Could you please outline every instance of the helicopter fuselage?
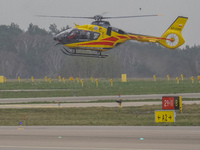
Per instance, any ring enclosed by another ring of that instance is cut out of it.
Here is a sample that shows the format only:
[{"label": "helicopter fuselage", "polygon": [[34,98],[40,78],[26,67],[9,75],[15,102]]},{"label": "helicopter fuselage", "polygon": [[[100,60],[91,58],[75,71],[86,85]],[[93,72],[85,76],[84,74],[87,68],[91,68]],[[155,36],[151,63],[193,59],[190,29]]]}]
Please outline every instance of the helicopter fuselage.
[{"label": "helicopter fuselage", "polygon": [[92,24],[82,25],[77,25],[74,27],[61,32],[54,37],[54,40],[58,41],[61,45],[62,44],[70,49],[78,50],[82,49],[83,50],[92,50],[96,51],[103,52],[116,47],[117,46],[127,41],[128,40],[134,40],[142,42],[155,42],[159,43],[164,46],[171,49],[174,49],[180,46],[185,42],[181,34],[181,32],[188,18],[186,17],[181,17],[179,16],[174,22],[165,32],[161,37],[150,36],[146,35],[128,33],[123,31],[123,30],[110,26],[110,23],[107,21],[101,21],[103,20],[91,22],[93,23]]},{"label": "helicopter fuselage", "polygon": [[67,47],[73,49],[95,50],[106,51],[115,47],[132,38],[128,34],[120,29],[113,27],[110,26],[109,22],[101,21],[96,21],[91,24],[85,25],[80,25],[82,26],[77,25],[74,27],[66,30],[58,34],[54,39]]}]

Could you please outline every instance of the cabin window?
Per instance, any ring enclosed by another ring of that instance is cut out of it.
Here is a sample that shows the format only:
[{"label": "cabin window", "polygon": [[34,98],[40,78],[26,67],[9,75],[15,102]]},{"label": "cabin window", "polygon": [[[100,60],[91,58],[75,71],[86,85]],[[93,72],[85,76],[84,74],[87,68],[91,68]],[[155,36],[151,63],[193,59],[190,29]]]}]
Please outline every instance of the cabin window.
[{"label": "cabin window", "polygon": [[120,34],[124,34],[126,33],[122,30],[114,27],[112,27],[112,31],[116,32]]},{"label": "cabin window", "polygon": [[93,38],[95,40],[97,40],[99,38],[100,34],[95,32],[94,31]]},{"label": "cabin window", "polygon": [[120,34],[125,34],[125,32],[119,29],[118,32]]},{"label": "cabin window", "polygon": [[77,41],[81,42],[93,40],[97,40],[99,38],[100,34],[101,33],[95,32],[84,30],[72,30],[67,37],[67,41],[72,42],[79,42]]},{"label": "cabin window", "polygon": [[83,40],[87,41],[85,40],[90,40],[91,36],[91,32],[89,31],[84,30],[80,30],[79,39],[81,41],[85,41]]}]

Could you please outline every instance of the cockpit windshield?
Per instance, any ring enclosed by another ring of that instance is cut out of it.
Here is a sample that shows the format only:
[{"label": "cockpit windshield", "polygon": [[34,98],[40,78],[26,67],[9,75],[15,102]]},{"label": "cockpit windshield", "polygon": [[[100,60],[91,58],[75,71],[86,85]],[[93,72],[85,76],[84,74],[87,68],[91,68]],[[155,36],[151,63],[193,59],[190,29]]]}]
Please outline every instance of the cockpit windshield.
[{"label": "cockpit windshield", "polygon": [[65,30],[56,35],[56,39],[58,40],[62,40],[63,38],[68,36],[69,34],[74,28],[70,28],[70,29]]},{"label": "cockpit windshield", "polygon": [[71,28],[69,29],[68,29],[58,34],[54,37],[54,40],[58,41],[64,44],[69,43],[82,42],[92,40],[97,40],[99,38],[100,34],[101,33],[86,30],[82,30],[75,28]]}]

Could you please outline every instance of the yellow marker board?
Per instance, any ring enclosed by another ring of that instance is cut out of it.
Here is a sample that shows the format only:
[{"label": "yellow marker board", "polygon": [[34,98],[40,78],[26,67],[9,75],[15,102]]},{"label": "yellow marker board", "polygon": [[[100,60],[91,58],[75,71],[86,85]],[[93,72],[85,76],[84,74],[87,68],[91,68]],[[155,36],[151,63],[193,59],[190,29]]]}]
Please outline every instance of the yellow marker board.
[{"label": "yellow marker board", "polygon": [[74,80],[73,77],[70,77],[69,80],[72,81]]},{"label": "yellow marker board", "polygon": [[4,81],[4,76],[0,76],[0,83],[3,83]]},{"label": "yellow marker board", "polygon": [[127,82],[127,75],[126,74],[122,74],[121,76],[122,78],[122,82]]},{"label": "yellow marker board", "polygon": [[155,122],[158,122],[156,123],[161,122],[175,122],[175,120],[176,114],[174,110],[156,110],[155,113]]}]

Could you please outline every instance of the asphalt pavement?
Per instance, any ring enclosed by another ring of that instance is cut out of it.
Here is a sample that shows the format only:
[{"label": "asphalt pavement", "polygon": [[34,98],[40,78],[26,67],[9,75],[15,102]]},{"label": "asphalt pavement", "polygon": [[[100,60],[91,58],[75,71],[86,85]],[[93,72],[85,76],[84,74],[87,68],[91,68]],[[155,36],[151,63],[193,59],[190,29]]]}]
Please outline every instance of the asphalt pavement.
[{"label": "asphalt pavement", "polygon": [[53,126],[49,127],[45,126],[38,126],[40,127],[30,126],[20,127],[18,126],[8,127],[0,126],[0,150],[41,150],[45,150],[47,149],[52,150],[94,150],[199,150],[200,146],[200,127],[190,127],[168,126],[151,126],[144,127],[146,126]]}]

